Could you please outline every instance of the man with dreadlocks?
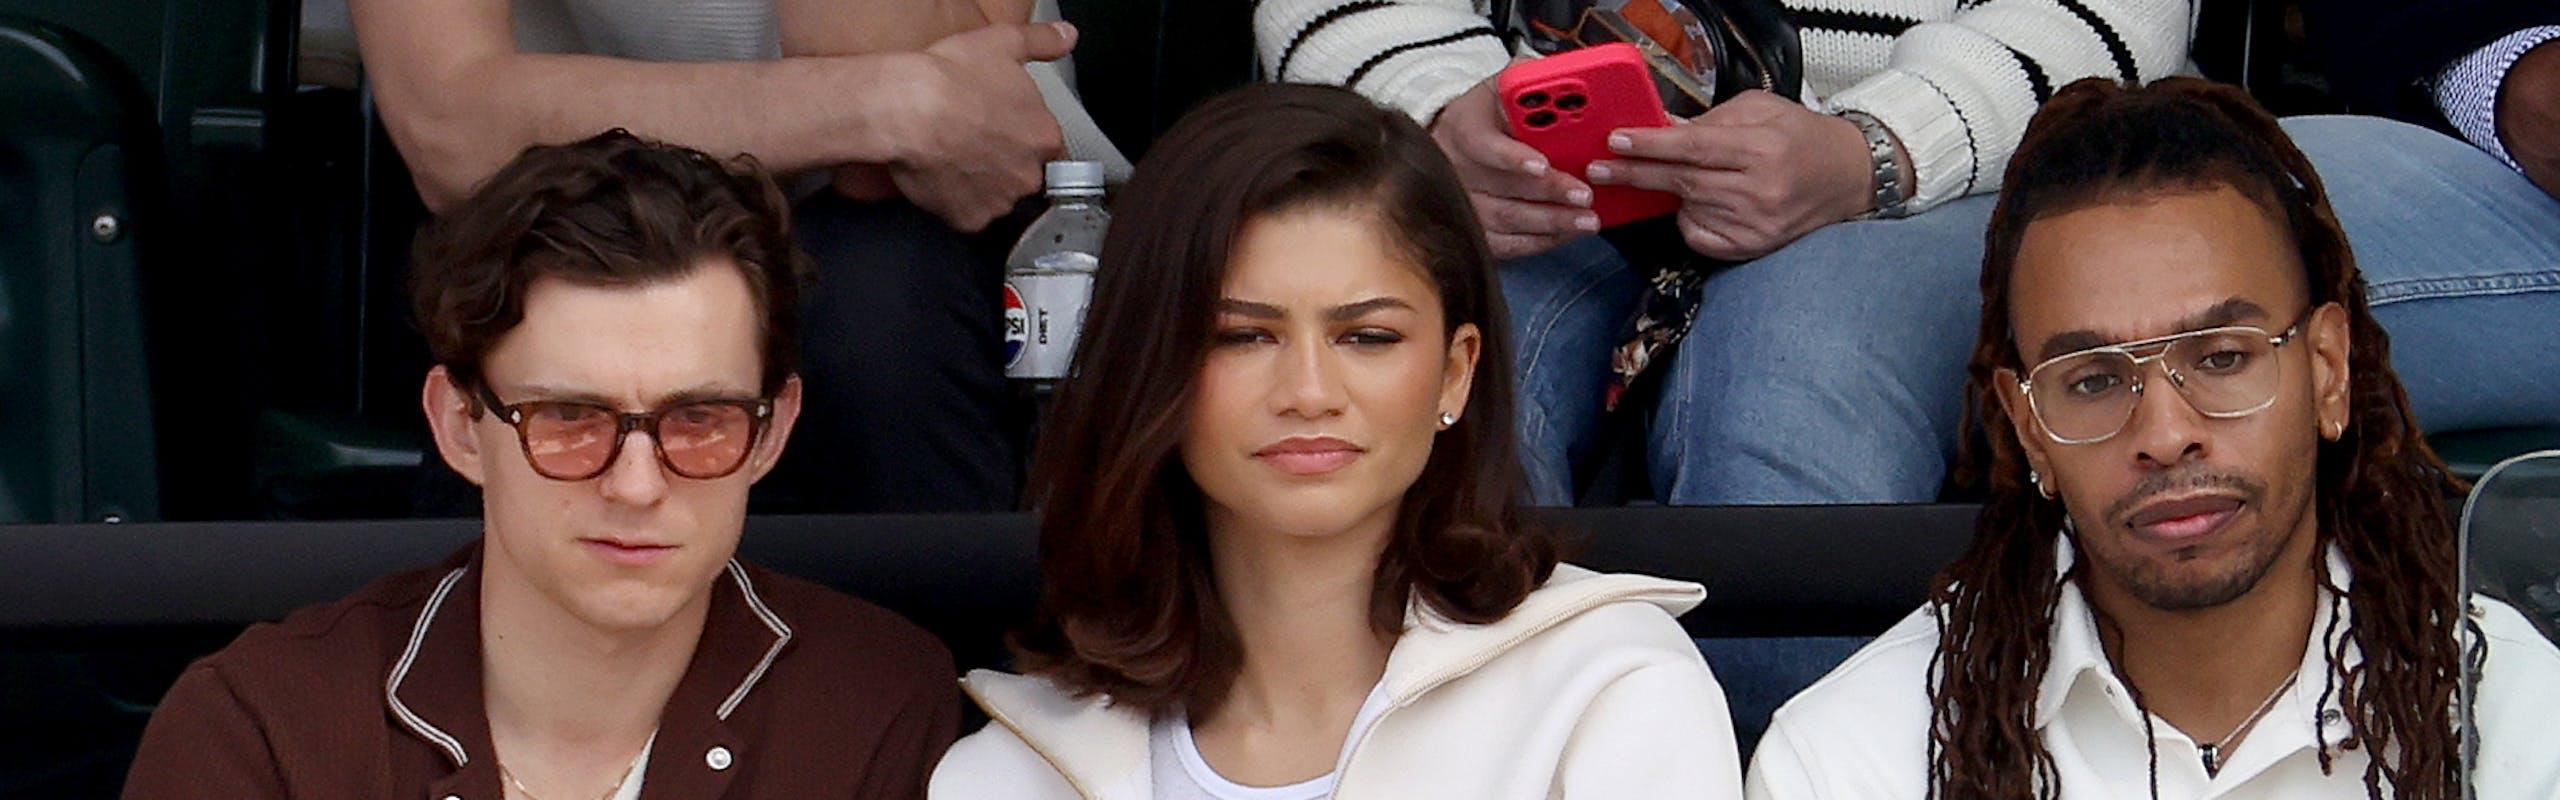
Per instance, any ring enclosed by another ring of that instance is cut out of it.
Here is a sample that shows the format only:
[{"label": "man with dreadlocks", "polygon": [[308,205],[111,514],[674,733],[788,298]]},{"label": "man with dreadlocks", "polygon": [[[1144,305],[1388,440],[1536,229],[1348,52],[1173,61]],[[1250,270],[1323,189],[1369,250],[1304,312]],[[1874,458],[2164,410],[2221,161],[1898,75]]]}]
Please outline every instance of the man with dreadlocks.
[{"label": "man with dreadlocks", "polygon": [[[1988,498],[1969,549],[1935,581],[1930,602],[1780,710],[1757,752],[1748,790],[1754,798],[2457,798],[2466,779],[2486,798],[2560,798],[2560,654],[2508,606],[2456,598],[2456,542],[2446,503],[2460,487],[2421,439],[2319,177],[2274,120],[2234,87],[2174,78],[2139,90],[2088,80],[2061,91],[2031,122],[1992,217],[1981,284],[1986,303],[1970,369],[1969,401],[1980,442],[1965,455],[1966,475],[1987,482]],[[2457,738],[2456,691],[2467,660],[2484,666],[2476,706],[2482,746],[2468,769]]]}]

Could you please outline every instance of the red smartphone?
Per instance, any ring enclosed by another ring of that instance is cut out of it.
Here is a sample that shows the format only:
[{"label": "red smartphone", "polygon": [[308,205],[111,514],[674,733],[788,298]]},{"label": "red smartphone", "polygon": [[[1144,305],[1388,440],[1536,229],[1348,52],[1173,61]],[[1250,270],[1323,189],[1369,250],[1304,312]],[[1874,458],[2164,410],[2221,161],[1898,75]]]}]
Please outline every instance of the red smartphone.
[{"label": "red smartphone", "polygon": [[[1588,182],[1586,169],[1592,161],[1614,157],[1606,145],[1607,136],[1617,129],[1667,126],[1671,123],[1640,51],[1628,43],[1611,43],[1587,47],[1512,65],[1499,74],[1497,87],[1512,136],[1545,154],[1552,168]],[[1604,228],[1676,212],[1681,202],[1676,195],[1624,186],[1593,186],[1593,209]]]}]

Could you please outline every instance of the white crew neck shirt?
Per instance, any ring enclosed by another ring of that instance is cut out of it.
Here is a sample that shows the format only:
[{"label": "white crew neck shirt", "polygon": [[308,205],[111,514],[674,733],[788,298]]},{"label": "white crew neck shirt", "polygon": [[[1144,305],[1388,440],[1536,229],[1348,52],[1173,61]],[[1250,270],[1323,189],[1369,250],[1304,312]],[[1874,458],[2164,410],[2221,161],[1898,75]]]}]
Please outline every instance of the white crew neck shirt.
[{"label": "white crew neck shirt", "polygon": [[1371,691],[1358,711],[1338,754],[1335,770],[1302,782],[1272,787],[1257,787],[1236,783],[1219,774],[1200,754],[1186,715],[1179,710],[1150,725],[1149,737],[1153,800],[1322,800],[1331,796],[1351,747],[1387,708],[1387,697],[1382,684]]}]

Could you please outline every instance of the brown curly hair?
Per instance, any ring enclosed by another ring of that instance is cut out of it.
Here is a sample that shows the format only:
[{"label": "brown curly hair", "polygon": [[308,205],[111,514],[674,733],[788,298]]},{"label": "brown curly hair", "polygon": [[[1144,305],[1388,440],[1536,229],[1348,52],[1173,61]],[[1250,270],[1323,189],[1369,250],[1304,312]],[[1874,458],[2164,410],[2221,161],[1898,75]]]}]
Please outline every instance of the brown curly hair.
[{"label": "brown curly hair", "polygon": [[414,318],[436,362],[445,366],[477,415],[482,361],[502,337],[522,321],[525,290],[540,278],[553,277],[584,285],[629,286],[676,280],[690,274],[707,258],[724,257],[736,262],[759,310],[763,392],[777,392],[796,367],[799,288],[811,272],[809,260],[792,239],[789,201],[751,156],[741,155],[724,162],[700,151],[642,139],[620,128],[575,143],[532,146],[480,184],[468,200],[424,228],[413,245],[410,285]]},{"label": "brown curly hair", "polygon": [[[2055,95],[2035,116],[2012,160],[1989,228],[1981,286],[1984,305],[1967,388],[1967,443],[1956,472],[1959,483],[1989,490],[1970,547],[1933,582],[1930,603],[1941,633],[1931,672],[1930,797],[1972,800],[2050,798],[2058,791],[2055,763],[2034,727],[2035,699],[2050,656],[2047,640],[2066,574],[2057,580],[2055,538],[2066,509],[2028,486],[2025,454],[1997,399],[1996,371],[2024,369],[2010,323],[2009,284],[2025,229],[2035,220],[2127,195],[2228,185],[2281,217],[2302,257],[2313,306],[2334,302],[2346,309],[2350,336],[2350,420],[2341,439],[2321,444],[2317,459],[2317,546],[2342,551],[2354,581],[2342,592],[2322,561],[2320,580],[2348,606],[2342,644],[2330,650],[2322,698],[2338,697],[2358,745],[2374,756],[2363,780],[2373,797],[2428,798],[2458,797],[2462,779],[2453,711],[2462,662],[2457,640],[2456,541],[2446,502],[2464,489],[2423,440],[2389,360],[2389,340],[2368,309],[2366,288],[2316,172],[2274,119],[2237,87],[2174,77],[2139,89],[2096,79],[2078,81]],[[2337,667],[2349,642],[2364,660],[2341,686]],[[2318,756],[2325,772],[2334,756],[2325,745]]]}]

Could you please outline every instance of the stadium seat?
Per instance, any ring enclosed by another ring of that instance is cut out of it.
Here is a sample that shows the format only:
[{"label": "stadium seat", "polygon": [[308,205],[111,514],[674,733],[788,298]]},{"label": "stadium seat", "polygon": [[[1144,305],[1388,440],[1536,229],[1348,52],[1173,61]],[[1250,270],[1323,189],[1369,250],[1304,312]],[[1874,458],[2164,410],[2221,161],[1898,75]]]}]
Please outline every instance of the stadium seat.
[{"label": "stadium seat", "polygon": [[12,210],[0,223],[0,440],[11,444],[0,448],[0,522],[146,521],[159,515],[153,412],[144,350],[141,254],[152,242],[156,217],[145,192],[152,170],[151,103],[133,78],[99,42],[58,25],[22,16],[0,16],[0,111],[0,206]]},{"label": "stadium seat", "polygon": [[5,424],[41,424],[42,435],[0,437],[9,519],[78,519],[233,516],[247,513],[253,410],[279,368],[263,347],[272,314],[261,281],[292,241],[272,203],[281,181],[270,157],[277,139],[274,112],[289,95],[295,0],[204,3],[173,0],[0,0],[8,31],[0,161],[12,216],[1,225],[11,309],[0,350],[8,353]]},{"label": "stadium seat", "polygon": [[[0,209],[0,380],[0,521],[134,522],[166,517],[174,507],[223,514],[224,484],[248,481],[245,397],[262,385],[254,322],[261,317],[252,281],[271,241],[260,160],[266,149],[272,68],[291,48],[269,46],[293,3],[148,0],[0,0]],[[112,797],[148,705],[168,681],[166,668],[133,648],[175,646],[189,635],[163,630],[150,643],[103,646],[77,631],[12,629],[0,637],[0,717],[17,723],[0,730],[0,798]],[[66,532],[116,526],[49,526]],[[80,553],[75,538],[57,545]]]},{"label": "stadium seat", "polygon": [[274,389],[258,400],[250,443],[255,473],[249,504],[257,516],[291,519],[397,518],[411,514],[411,490],[427,440],[416,407],[417,382],[427,368],[423,345],[407,321],[406,260],[413,233],[427,215],[373,107],[342,0],[316,0],[296,14],[296,51],[288,77],[297,90],[278,115],[278,165],[287,185],[275,212],[294,230],[292,255],[273,264],[264,291],[280,310],[272,319],[267,358],[300,367],[293,374],[277,376]]},{"label": "stadium seat", "polygon": [[412,488],[429,441],[416,402],[418,383],[429,365],[423,342],[408,322],[406,280],[408,247],[426,212],[364,89],[312,86],[298,94],[289,116],[299,147],[279,156],[293,166],[294,187],[285,212],[302,235],[296,257],[281,265],[270,294],[290,300],[294,310],[277,316],[272,358],[306,367],[260,405],[252,445],[256,474],[252,503],[258,516],[289,519],[356,519],[410,516]]}]

